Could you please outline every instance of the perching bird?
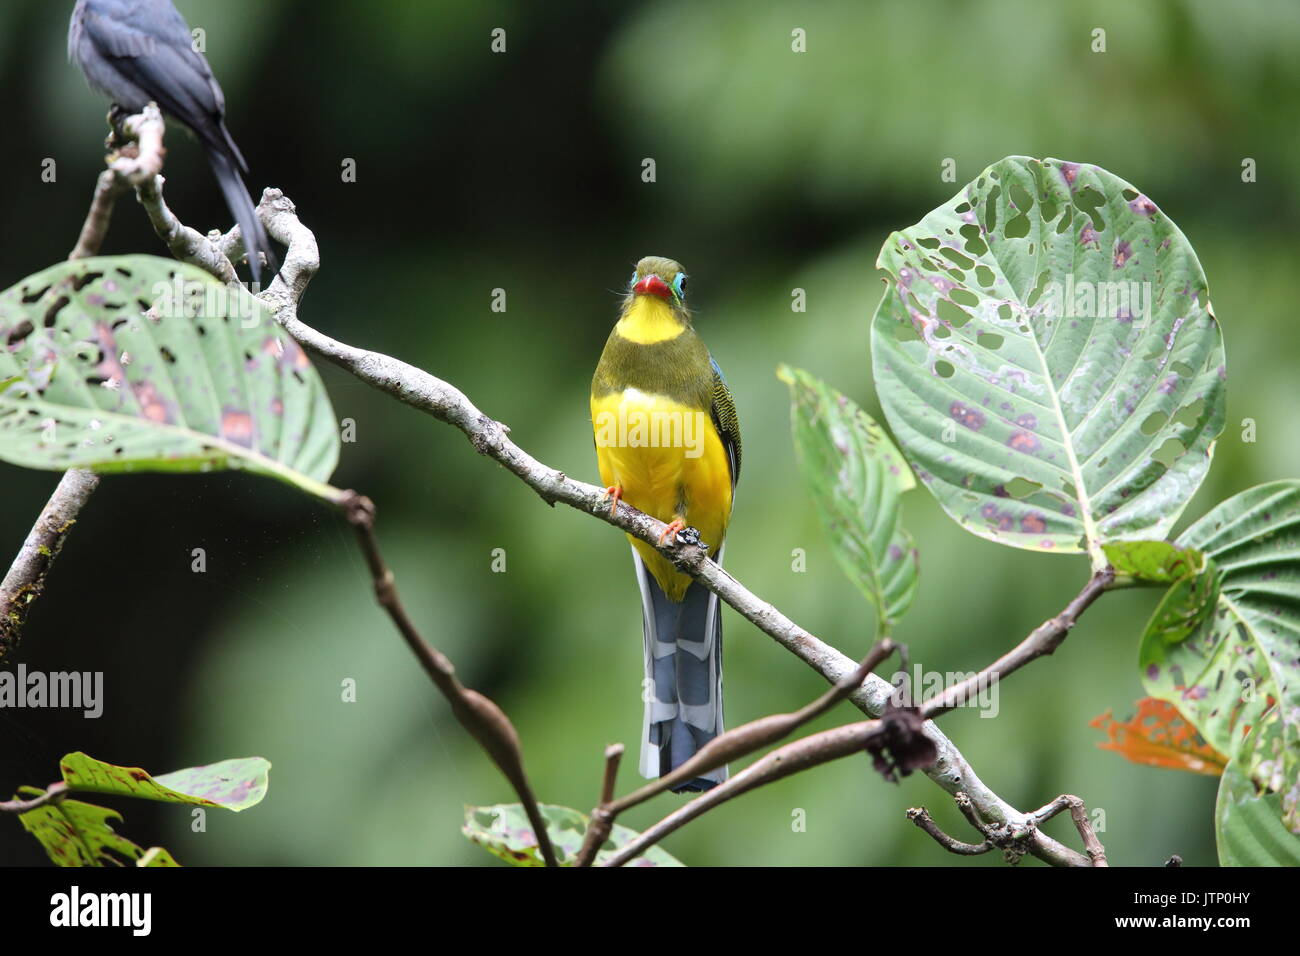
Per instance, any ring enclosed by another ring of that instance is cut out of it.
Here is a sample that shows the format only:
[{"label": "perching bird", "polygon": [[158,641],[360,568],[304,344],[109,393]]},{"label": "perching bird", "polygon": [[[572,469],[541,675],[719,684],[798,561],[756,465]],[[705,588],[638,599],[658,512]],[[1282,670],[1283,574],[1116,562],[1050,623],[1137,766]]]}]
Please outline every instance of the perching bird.
[{"label": "perching bird", "polygon": [[[664,536],[694,529],[720,562],[741,462],[741,442],[735,406],[720,369],[693,328],[685,300],[686,276],[678,263],[658,256],[640,260],[592,380],[591,407],[599,470],[614,509],[620,500],[669,524]],[[629,536],[642,597],[646,702],[640,770],[650,779],[674,770],[723,730],[722,643],[719,602],[715,595],[678,570],[648,543]],[[724,766],[673,788],[678,791],[708,789],[728,776]]]},{"label": "perching bird", "polygon": [[136,114],[152,101],[168,116],[193,131],[202,143],[229,209],[240,226],[254,280],[260,282],[261,255],[265,255],[273,273],[279,269],[268,238],[241,177],[249,168],[224,123],[224,96],[204,56],[193,48],[191,30],[170,0],[77,0],[69,23],[68,56],[79,66],[91,87],[109,97],[120,108]]}]

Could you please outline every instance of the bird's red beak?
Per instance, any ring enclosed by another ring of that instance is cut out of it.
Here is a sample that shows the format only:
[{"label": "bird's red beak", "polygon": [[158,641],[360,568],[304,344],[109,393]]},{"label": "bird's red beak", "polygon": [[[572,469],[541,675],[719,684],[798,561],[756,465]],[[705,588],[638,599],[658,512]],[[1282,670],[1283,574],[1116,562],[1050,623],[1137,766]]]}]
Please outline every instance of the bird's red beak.
[{"label": "bird's red beak", "polygon": [[652,274],[644,277],[633,286],[633,292],[639,294],[653,294],[666,301],[671,300],[671,292],[667,284],[657,275]]}]

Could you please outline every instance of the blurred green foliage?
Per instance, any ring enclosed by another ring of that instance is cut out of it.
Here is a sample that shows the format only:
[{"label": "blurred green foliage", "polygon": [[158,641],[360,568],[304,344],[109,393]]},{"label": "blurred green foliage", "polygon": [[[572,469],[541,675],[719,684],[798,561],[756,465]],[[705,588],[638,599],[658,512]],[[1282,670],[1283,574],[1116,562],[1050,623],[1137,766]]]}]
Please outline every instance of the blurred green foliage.
[{"label": "blurred green foliage", "polygon": [[[393,354],[453,381],[536,457],[574,476],[596,480],[587,407],[588,383],[632,264],[645,253],[674,256],[690,270],[698,328],[729,377],[743,424],[746,460],[727,550],[729,569],[801,624],[855,657],[870,645],[872,612],[837,567],[796,469],[779,361],[807,368],[881,418],[869,373],[868,322],[882,288],[872,263],[888,232],[915,222],[993,160],[1015,153],[1097,163],[1136,184],[1182,227],[1203,262],[1229,354],[1228,423],[1208,479],[1179,527],[1234,491],[1298,472],[1293,285],[1300,195],[1298,7],[1285,1],[1056,4],[1027,2],[749,3],[376,3],[181,0],[191,25],[202,26],[255,187],[282,186],[318,236],[324,265],[302,305],[306,321],[347,341]],[[96,725],[39,713],[0,728],[0,790],[31,781],[28,755],[84,749],[119,763],[181,767],[254,752],[273,761],[269,797],[253,811],[191,833],[187,816],[130,814],[123,831],[142,843],[163,842],[182,863],[492,864],[459,833],[463,806],[515,799],[432,691],[378,609],[346,528],[334,517],[267,481],[221,477],[109,478],[73,536],[17,658],[37,667],[104,668],[110,705]],[[380,535],[415,618],[471,685],[492,695],[515,720],[540,799],[587,810],[596,800],[604,744],[640,742],[641,616],[626,541],[601,525],[550,507],[449,429],[330,369],[323,370],[338,415],[358,423],[334,483],[361,489],[378,501]],[[1136,643],[1158,595],[1118,592],[1093,607],[1060,651],[1007,681],[994,719],[961,709],[942,721],[986,783],[1024,809],[1071,791],[1104,813],[1103,840],[1114,865],[1159,863],[1176,851],[1189,866],[1213,864],[1214,779],[1138,767],[1099,749],[1089,718],[1140,698]],[[74,242],[100,159],[103,107],[63,58],[67,4],[12,0],[0,9],[0,77],[12,108],[0,171],[0,260],[4,286],[62,257]],[[664,844],[686,864],[1002,865],[994,856],[954,861],[903,818],[906,807],[925,804],[951,833],[968,832],[948,799],[921,775],[886,785],[863,756],[796,776],[720,807]],[[1087,577],[1087,559],[1018,552],[964,533],[921,491],[904,503],[921,558],[921,587],[896,636],[926,670],[974,671],[1061,607]],[[813,673],[728,610],[726,694],[730,724],[806,703],[824,686]],[[172,133],[167,171],[172,208],[198,229],[225,223],[225,211],[196,145]],[[16,547],[55,478],[4,468],[3,543]],[[131,201],[121,202],[106,252],[162,251]],[[619,821],[640,829],[678,804],[664,795]],[[33,860],[20,835],[0,834],[0,859]],[[190,548],[209,548],[209,574],[190,573]],[[489,53],[489,30],[507,29],[508,53]],[[43,157],[58,159],[57,183],[39,183]],[[790,312],[791,289],[807,290],[807,313]],[[357,183],[339,181],[344,157],[357,159]],[[357,680],[357,703],[340,703],[343,679]],[[792,549],[807,550],[807,573],[791,573]],[[791,52],[792,29],[807,30],[807,53]],[[1258,183],[1241,182],[1244,158],[1258,162]],[[643,158],[656,159],[657,182],[640,181]],[[508,292],[506,313],[488,309],[496,287]],[[505,548],[507,572],[491,572],[492,549]],[[1106,53],[1091,52],[1093,28],[1106,29]],[[1242,419],[1256,421],[1258,442],[1242,443]],[[814,727],[853,718],[842,706]],[[1072,840],[1067,820],[1048,829]],[[939,178],[950,157],[957,181]]]}]

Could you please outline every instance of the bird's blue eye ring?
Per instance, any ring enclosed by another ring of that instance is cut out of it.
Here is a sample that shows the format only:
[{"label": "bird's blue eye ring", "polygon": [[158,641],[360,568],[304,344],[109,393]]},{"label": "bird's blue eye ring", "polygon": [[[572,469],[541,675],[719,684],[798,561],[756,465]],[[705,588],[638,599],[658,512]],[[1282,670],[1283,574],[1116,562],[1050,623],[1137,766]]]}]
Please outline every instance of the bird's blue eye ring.
[{"label": "bird's blue eye ring", "polygon": [[673,281],[673,290],[678,299],[683,298],[685,283],[687,276],[684,272],[679,272]]}]

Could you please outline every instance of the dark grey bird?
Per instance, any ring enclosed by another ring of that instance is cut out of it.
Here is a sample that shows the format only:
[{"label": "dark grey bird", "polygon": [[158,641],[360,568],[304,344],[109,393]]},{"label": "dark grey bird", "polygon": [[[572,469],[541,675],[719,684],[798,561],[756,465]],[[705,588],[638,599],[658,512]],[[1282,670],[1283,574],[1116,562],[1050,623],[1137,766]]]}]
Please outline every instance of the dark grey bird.
[{"label": "dark grey bird", "polygon": [[78,65],[91,87],[110,98],[120,108],[136,114],[152,101],[170,118],[190,129],[203,145],[224,198],[241,231],[254,281],[260,282],[261,253],[275,273],[278,264],[241,175],[249,173],[247,164],[225,125],[225,99],[205,57],[194,49],[190,27],[169,0],[76,0],[69,27],[68,57]]}]

